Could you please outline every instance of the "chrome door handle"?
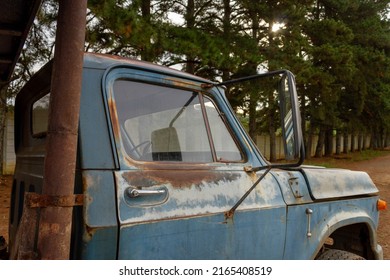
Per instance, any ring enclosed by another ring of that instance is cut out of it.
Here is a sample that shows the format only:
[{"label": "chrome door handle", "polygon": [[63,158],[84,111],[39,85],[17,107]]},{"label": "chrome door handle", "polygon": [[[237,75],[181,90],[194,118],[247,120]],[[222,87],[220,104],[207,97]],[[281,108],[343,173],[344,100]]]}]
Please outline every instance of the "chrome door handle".
[{"label": "chrome door handle", "polygon": [[158,195],[162,195],[166,193],[166,191],[165,189],[153,190],[149,190],[133,188],[127,188],[126,192],[129,197],[132,198],[136,198],[142,196],[149,196]]}]

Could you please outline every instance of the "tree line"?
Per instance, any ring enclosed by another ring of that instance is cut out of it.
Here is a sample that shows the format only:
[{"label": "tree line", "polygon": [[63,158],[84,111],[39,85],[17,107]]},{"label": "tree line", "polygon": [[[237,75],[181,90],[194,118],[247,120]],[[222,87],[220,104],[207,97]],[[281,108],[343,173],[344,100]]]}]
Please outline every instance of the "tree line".
[{"label": "tree line", "polygon": [[[337,144],[336,153],[348,152],[348,140],[351,135],[371,135],[371,148],[382,148],[388,145],[390,138],[390,0],[260,0],[256,1],[242,0],[92,0],[88,1],[86,51],[106,53],[136,58],[176,68],[216,81],[224,81],[268,70],[288,69],[295,74],[300,101],[305,140],[308,152],[316,144],[316,156],[331,155],[333,148],[333,137],[340,141],[342,135],[345,142]],[[57,3],[53,0],[45,0],[35,22],[7,93],[2,95],[11,96],[30,77],[38,61],[41,65],[53,56]],[[251,137],[265,132],[274,137],[277,133],[272,120],[272,107],[265,105],[269,100],[255,91],[245,91],[227,87],[227,97],[247,128]],[[360,141],[356,148],[352,143],[351,150],[361,148]],[[318,135],[318,141],[314,144],[313,135]],[[271,161],[273,156],[271,142]]]}]

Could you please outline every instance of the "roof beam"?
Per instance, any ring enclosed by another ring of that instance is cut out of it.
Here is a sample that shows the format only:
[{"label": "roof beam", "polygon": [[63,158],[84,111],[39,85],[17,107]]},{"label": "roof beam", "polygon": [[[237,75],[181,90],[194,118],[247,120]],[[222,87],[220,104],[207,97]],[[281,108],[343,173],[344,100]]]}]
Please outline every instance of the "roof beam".
[{"label": "roof beam", "polygon": [[0,57],[0,64],[12,64],[13,62],[13,60],[5,57],[1,58],[3,57]]},{"label": "roof beam", "polygon": [[[0,46],[1,54],[0,61],[2,65],[0,69],[0,88],[10,80],[16,64],[26,40],[27,36],[32,25],[35,17],[41,4],[42,0],[0,0]],[[3,67],[5,63],[7,66]]]},{"label": "roof beam", "polygon": [[22,36],[23,33],[22,32],[18,30],[6,29],[0,27],[0,35],[5,36],[13,36],[18,37]]}]

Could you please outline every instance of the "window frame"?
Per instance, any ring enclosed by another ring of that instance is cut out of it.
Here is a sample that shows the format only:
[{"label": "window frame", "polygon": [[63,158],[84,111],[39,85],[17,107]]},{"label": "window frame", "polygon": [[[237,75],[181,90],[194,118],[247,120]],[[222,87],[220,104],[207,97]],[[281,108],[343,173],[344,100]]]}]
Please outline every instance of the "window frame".
[{"label": "window frame", "polygon": [[[30,134],[33,139],[42,139],[46,138],[47,134],[48,134],[49,126],[50,102],[51,104],[50,96],[51,92],[50,89],[46,89],[41,92],[32,100],[30,108],[30,117],[29,115],[30,123]],[[49,101],[47,109],[48,113],[46,114],[48,115],[47,120],[47,127],[45,131],[41,131],[36,133],[34,133],[34,105],[40,100],[42,99],[49,94]]]},{"label": "window frame", "polygon": [[[202,111],[204,111],[205,117],[205,122],[207,122],[206,126],[209,131],[209,136],[213,147],[215,159],[214,162],[231,163],[242,163],[247,162],[247,157],[245,152],[237,138],[233,132],[231,126],[225,116],[225,113],[221,111],[215,99],[209,93],[203,92],[201,95],[202,107]],[[206,96],[206,99],[213,103],[213,105],[215,109],[220,117],[223,124],[224,124],[227,131],[231,138],[241,155],[241,160],[239,161],[229,161],[219,160],[217,155],[216,146],[214,142],[214,138],[209,120],[210,119],[208,115],[207,116],[207,111],[204,100]]]},{"label": "window frame", "polygon": [[[202,87],[200,82],[196,83],[191,81],[174,77],[168,77],[160,74],[142,70],[123,67],[113,68],[106,74],[103,80],[104,91],[104,96],[106,103],[106,107],[109,117],[109,125],[114,133],[113,145],[118,153],[120,160],[125,162],[125,165],[132,165],[141,162],[146,164],[163,165],[171,164],[190,165],[219,164],[243,164],[248,162],[247,150],[242,147],[242,143],[235,136],[232,128],[224,113],[221,110],[218,102],[211,93],[206,91]],[[118,80],[125,80],[139,83],[147,85],[154,85],[164,87],[173,88],[190,92],[196,92],[199,102],[210,148],[213,162],[164,161],[144,161],[131,157],[125,150],[122,133],[120,128],[117,109],[115,105],[114,83]],[[218,160],[212,133],[206,108],[204,103],[205,97],[213,103],[215,109],[220,116],[222,121],[225,126],[227,132],[230,136],[241,156],[241,160],[237,161],[230,161]],[[113,106],[116,108],[111,108]]]}]

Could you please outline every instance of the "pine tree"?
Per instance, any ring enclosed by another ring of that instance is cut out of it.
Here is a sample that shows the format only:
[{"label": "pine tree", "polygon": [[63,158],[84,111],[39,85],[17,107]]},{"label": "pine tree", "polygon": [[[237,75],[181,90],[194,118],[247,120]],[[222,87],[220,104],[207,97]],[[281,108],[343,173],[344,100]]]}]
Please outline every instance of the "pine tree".
[{"label": "pine tree", "polygon": [[309,103],[310,125],[311,133],[318,129],[319,135],[315,156],[321,157],[325,146],[326,155],[330,155],[333,149],[332,144],[334,142],[325,139],[330,139],[334,129],[338,128],[340,113],[337,106],[341,96],[345,93],[347,85],[351,83],[356,70],[353,59],[353,51],[351,44],[353,37],[353,32],[347,25],[338,18],[338,13],[346,8],[346,4],[339,1],[321,1],[319,0],[313,8],[311,20],[307,22],[304,29],[311,43],[311,48],[309,52],[310,60],[312,64],[310,81],[307,87],[307,95]]}]

